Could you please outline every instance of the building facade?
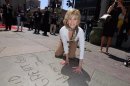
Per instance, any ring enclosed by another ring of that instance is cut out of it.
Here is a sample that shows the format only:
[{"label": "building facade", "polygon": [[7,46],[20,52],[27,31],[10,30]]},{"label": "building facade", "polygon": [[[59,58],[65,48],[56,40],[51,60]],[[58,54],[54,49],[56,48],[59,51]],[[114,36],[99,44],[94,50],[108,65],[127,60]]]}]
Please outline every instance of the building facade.
[{"label": "building facade", "polygon": [[26,0],[26,8],[28,9],[32,9],[40,7],[40,3],[42,3],[38,0]]},{"label": "building facade", "polygon": [[20,9],[24,10],[27,10],[27,8],[35,8],[40,7],[40,1],[38,0],[0,0],[0,6],[2,6],[4,4],[11,4],[13,8],[13,11],[15,11],[19,9],[22,10]]},{"label": "building facade", "polygon": [[[103,15],[105,13],[106,13],[107,10],[111,2],[116,1],[114,0],[74,0],[75,2],[75,8],[80,9],[83,16],[84,15],[88,17],[95,16],[96,18],[97,19]],[[130,0],[124,0],[123,2],[125,7],[128,8],[126,7],[130,7]]]},{"label": "building facade", "polygon": [[8,4],[12,5],[13,9],[13,11],[17,10],[18,8],[23,9],[25,9],[26,0],[0,0],[1,4],[0,2],[0,6],[4,5],[2,4]]}]

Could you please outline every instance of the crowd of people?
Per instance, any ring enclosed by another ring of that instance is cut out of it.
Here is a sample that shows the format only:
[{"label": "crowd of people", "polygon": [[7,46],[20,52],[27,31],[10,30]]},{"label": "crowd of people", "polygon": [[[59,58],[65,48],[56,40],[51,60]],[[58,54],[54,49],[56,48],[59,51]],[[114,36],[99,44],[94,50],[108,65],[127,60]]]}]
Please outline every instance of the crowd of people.
[{"label": "crowd of people", "polygon": [[2,22],[2,25],[5,25],[6,28],[5,31],[11,30],[11,26],[15,23],[13,22],[16,21],[15,25],[17,25],[17,29],[16,32],[22,32],[23,30],[23,26],[30,28],[27,30],[29,31],[34,30],[34,34],[40,34],[40,32],[43,32],[42,35],[46,36],[50,36],[46,33],[49,32],[51,33],[49,34],[56,36],[56,34],[62,23],[61,23],[63,19],[60,15],[62,15],[55,10],[57,9],[52,9],[49,7],[45,7],[44,11],[39,8],[37,8],[32,11],[26,11],[26,12],[22,9],[18,9],[15,13],[14,15],[12,7],[10,4],[4,5],[2,5],[4,6],[0,7],[0,18]]},{"label": "crowd of people", "polygon": [[34,34],[40,34],[40,31],[44,32],[41,34],[44,36],[50,36],[46,33],[49,32],[50,34],[51,35],[57,36],[56,35],[56,34],[58,30],[60,27],[57,26],[61,26],[58,24],[62,24],[57,22],[61,22],[63,21],[59,19],[62,19],[59,17],[62,17],[58,15],[60,14],[58,13],[54,10],[50,9],[49,7],[45,7],[44,11],[43,12],[39,9],[41,8],[37,8],[37,10],[32,13],[29,17],[28,22],[29,30],[33,30],[34,28]]}]

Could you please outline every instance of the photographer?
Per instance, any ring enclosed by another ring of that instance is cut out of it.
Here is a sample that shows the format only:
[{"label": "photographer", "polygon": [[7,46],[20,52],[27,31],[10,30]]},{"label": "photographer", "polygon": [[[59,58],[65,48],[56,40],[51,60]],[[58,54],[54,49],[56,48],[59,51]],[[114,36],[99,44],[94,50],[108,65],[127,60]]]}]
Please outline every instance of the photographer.
[{"label": "photographer", "polygon": [[4,30],[6,31],[11,30],[12,22],[13,17],[12,10],[13,12],[12,7],[10,4],[6,4],[8,5],[4,5],[3,10],[3,15],[6,29]]},{"label": "photographer", "polygon": [[108,48],[110,47],[112,40],[112,36],[113,38],[114,33],[117,29],[117,25],[118,19],[119,14],[122,13],[124,16],[126,13],[126,11],[124,6],[123,5],[123,0],[115,0],[113,3],[108,9],[107,13],[111,15],[111,19],[110,17],[109,21],[105,22],[103,27],[103,31],[101,41],[101,49],[100,49],[102,53],[102,51],[105,41],[105,36],[107,39],[106,52],[108,55]]}]

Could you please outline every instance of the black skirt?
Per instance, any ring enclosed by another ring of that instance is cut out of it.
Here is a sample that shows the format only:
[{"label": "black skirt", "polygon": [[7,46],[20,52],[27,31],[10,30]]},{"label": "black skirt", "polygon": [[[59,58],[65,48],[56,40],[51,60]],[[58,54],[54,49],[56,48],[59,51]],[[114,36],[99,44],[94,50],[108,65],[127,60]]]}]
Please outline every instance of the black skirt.
[{"label": "black skirt", "polygon": [[114,21],[110,20],[110,21],[104,23],[103,28],[103,30],[102,35],[108,37],[113,37],[114,34],[116,29],[116,26]]}]

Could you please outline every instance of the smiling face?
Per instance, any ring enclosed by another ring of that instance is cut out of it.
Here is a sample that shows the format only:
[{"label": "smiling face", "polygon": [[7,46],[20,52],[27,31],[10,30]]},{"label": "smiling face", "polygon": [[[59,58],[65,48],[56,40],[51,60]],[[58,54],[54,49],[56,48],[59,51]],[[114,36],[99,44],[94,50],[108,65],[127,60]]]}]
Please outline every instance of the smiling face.
[{"label": "smiling face", "polygon": [[64,24],[67,28],[76,29],[77,26],[79,25],[81,16],[80,13],[80,11],[76,9],[71,9],[73,10],[68,10],[64,18],[63,22]]},{"label": "smiling face", "polygon": [[75,16],[73,16],[69,19],[68,20],[68,25],[71,29],[75,29],[76,27],[77,25],[78,27],[79,21]]}]

